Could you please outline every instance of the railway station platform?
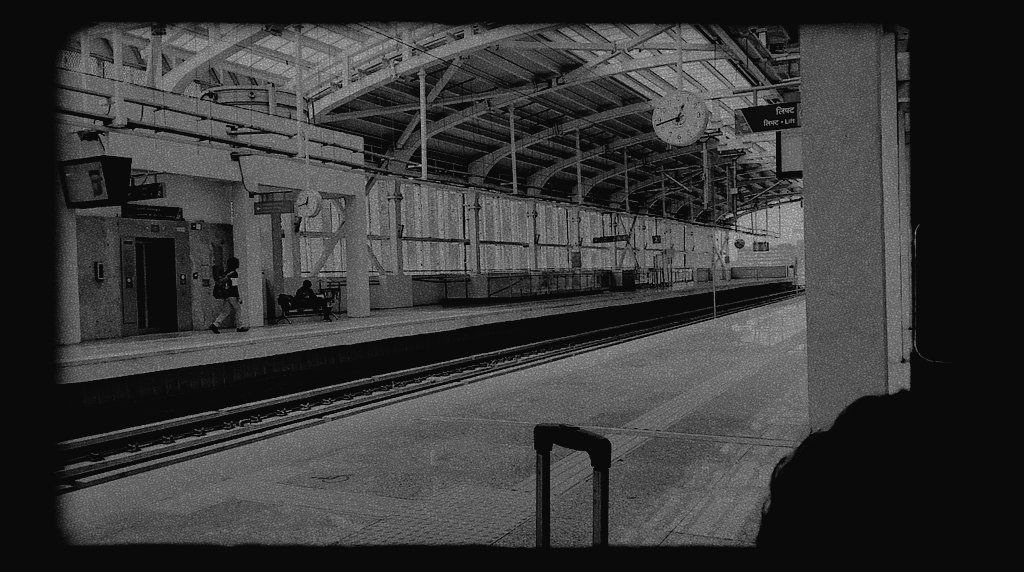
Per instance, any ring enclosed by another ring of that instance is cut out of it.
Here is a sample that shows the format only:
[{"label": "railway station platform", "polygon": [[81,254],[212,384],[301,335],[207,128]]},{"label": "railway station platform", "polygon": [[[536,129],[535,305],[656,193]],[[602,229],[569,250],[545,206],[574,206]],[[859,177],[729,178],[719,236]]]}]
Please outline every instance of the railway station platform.
[{"label": "railway station platform", "polygon": [[[797,298],[724,316],[373,409],[337,415],[242,445],[63,494],[55,498],[60,527],[68,544],[75,546],[173,545],[180,546],[438,546],[527,548],[535,545],[535,455],[532,430],[539,423],[567,423],[602,435],[612,442],[609,481],[609,544],[613,547],[752,546],[772,467],[808,433],[805,300]],[[581,547],[591,545],[592,473],[588,454],[555,447],[551,456],[552,547]],[[310,329],[387,332],[386,327],[433,327],[444,318],[465,323],[533,311],[512,305],[505,308],[381,312],[378,317],[281,329],[288,332]],[[565,304],[609,304],[643,295],[618,293],[585,300],[559,300],[544,304],[550,312]],[[262,338],[233,335],[197,335],[202,344],[246,345]],[[256,335],[281,335],[281,343],[301,343],[265,327]]]},{"label": "railway station platform", "polygon": [[[56,347],[55,358],[58,384],[75,384],[192,367],[274,357],[300,352],[424,334],[432,334],[478,326],[608,308],[621,307],[712,292],[711,283],[685,283],[673,289],[604,292],[574,297],[455,307],[432,305],[407,308],[374,310],[368,318],[348,318],[343,312],[332,321],[323,321],[317,316],[291,318],[292,322],[257,327],[241,333],[227,327],[219,335],[205,330],[90,341]],[[720,292],[757,285],[792,283],[792,278],[775,279],[735,279],[717,284],[715,288]]]}]

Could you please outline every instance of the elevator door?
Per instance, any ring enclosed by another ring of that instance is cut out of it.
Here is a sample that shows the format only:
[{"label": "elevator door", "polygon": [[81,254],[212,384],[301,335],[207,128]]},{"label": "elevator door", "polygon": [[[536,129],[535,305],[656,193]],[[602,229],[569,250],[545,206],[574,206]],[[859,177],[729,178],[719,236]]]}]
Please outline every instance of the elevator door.
[{"label": "elevator door", "polygon": [[137,237],[135,246],[136,296],[137,325],[139,334],[177,331],[177,307],[174,240],[170,238]]}]

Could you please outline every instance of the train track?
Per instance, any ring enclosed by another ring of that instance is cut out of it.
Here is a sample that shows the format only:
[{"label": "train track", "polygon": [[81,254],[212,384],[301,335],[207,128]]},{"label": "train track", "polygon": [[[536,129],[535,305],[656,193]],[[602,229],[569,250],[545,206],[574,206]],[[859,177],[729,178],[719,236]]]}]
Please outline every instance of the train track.
[{"label": "train track", "polygon": [[[464,385],[537,365],[711,319],[714,313],[710,307],[558,338],[537,342],[385,374],[175,419],[58,443],[57,494],[65,493],[273,436],[448,388],[456,384]],[[717,316],[726,315],[803,295],[803,289],[717,305]]]}]

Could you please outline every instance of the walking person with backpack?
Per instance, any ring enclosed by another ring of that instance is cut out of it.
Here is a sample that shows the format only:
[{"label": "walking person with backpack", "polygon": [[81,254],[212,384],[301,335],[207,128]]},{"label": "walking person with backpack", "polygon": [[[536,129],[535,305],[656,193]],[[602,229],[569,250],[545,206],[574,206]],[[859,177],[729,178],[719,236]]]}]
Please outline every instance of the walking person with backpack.
[{"label": "walking person with backpack", "polygon": [[216,280],[213,293],[215,298],[223,300],[220,312],[209,328],[213,333],[220,333],[219,329],[230,314],[234,313],[236,325],[236,331],[243,332],[250,330],[245,324],[244,316],[241,311],[238,287],[239,276],[238,269],[240,264],[236,257],[230,257],[227,262],[227,272]]}]

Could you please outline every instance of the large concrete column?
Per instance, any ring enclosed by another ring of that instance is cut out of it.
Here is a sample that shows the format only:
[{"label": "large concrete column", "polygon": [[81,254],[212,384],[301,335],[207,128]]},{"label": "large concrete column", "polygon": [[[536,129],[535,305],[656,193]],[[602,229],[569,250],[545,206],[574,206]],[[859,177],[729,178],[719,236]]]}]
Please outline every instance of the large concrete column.
[{"label": "large concrete column", "polygon": [[895,134],[895,52],[892,35],[877,24],[801,26],[801,48],[803,159],[804,183],[808,358],[807,366],[810,427],[814,429],[828,428],[840,411],[861,395],[886,393],[889,361],[887,339],[886,242],[893,239],[884,235],[886,193],[896,191],[891,166],[898,156]]},{"label": "large concrete column", "polygon": [[346,197],[345,241],[347,313],[348,317],[366,317],[370,316],[369,269],[370,265],[367,234],[367,199],[362,191]]},{"label": "large concrete column", "polygon": [[66,207],[65,202],[59,181],[54,180],[54,184],[56,204],[54,209],[55,255],[55,320],[54,329],[55,340],[58,345],[81,343],[81,319],[78,280],[77,225],[74,211]]},{"label": "large concrete column", "polygon": [[239,273],[240,277],[239,294],[245,323],[250,327],[258,327],[264,325],[264,302],[263,249],[261,245],[261,236],[263,230],[259,216],[254,214],[253,199],[248,196],[248,192],[240,182],[233,185],[231,204],[231,212],[234,247],[234,255],[240,262]]}]

